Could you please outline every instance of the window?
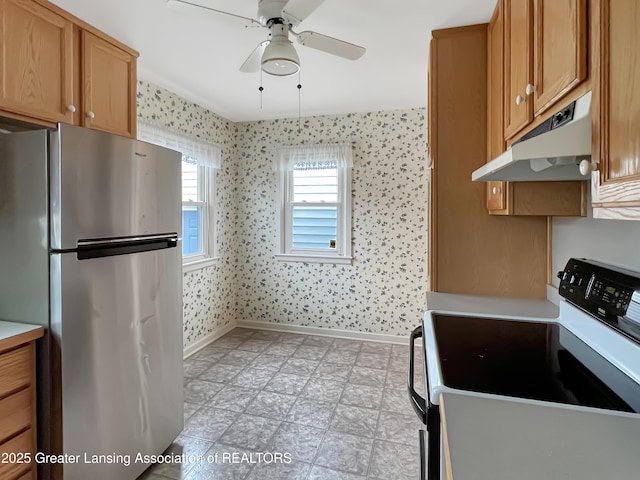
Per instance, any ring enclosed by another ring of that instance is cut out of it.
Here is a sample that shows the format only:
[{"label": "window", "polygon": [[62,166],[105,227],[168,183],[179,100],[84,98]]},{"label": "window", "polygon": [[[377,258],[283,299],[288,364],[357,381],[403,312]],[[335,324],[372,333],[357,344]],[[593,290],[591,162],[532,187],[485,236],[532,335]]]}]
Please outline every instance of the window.
[{"label": "window", "polygon": [[210,264],[215,254],[214,234],[213,229],[214,223],[214,210],[213,206],[216,169],[220,167],[220,149],[216,146],[179,134],[138,123],[139,139],[176,150],[182,153],[182,237],[183,265],[189,269],[202,267]]},{"label": "window", "polygon": [[279,172],[279,194],[280,248],[276,256],[279,260],[294,261],[336,263],[351,263],[351,213],[350,190],[352,160],[350,146],[340,145],[319,145],[307,146],[279,147],[277,154],[276,168]]}]

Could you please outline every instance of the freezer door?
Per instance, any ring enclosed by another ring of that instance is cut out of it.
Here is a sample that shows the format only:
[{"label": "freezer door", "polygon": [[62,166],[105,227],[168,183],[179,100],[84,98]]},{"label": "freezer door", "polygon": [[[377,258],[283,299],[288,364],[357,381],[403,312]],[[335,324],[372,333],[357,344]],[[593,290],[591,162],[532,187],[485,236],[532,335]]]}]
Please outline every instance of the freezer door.
[{"label": "freezer door", "polygon": [[76,248],[79,239],[99,239],[117,237],[131,237],[161,233],[176,232],[181,236],[181,155],[175,151],[123,137],[75,126],[60,124],[57,132],[51,132],[51,187],[50,192],[51,214],[51,248],[55,250]]},{"label": "freezer door", "polygon": [[61,383],[58,390],[61,404],[62,441],[64,453],[80,455],[130,455],[131,463],[128,467],[122,462],[64,464],[64,479],[121,480],[134,480],[148,465],[133,462],[136,454],[159,454],[167,448],[183,429],[182,316],[181,247],[179,242],[175,247],[130,254],[79,259],[80,251],[51,255],[53,295],[52,329],[60,354]]}]

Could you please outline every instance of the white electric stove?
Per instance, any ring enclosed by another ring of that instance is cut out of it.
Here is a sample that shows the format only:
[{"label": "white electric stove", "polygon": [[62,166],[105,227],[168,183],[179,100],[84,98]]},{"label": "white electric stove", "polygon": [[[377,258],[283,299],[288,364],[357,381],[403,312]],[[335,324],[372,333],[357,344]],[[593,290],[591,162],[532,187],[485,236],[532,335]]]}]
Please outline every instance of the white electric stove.
[{"label": "white electric stove", "polygon": [[[582,259],[571,259],[564,270],[559,273],[561,302],[558,316],[549,320],[537,317],[464,312],[431,310],[425,314],[423,325],[414,330],[410,339],[409,398],[426,429],[421,431],[420,446],[423,479],[440,480],[441,446],[440,394],[444,392],[470,392],[529,401],[571,405],[576,408],[612,410],[640,414],[640,274]],[[418,337],[424,337],[424,348],[426,399],[416,392],[414,386],[414,342]]]}]

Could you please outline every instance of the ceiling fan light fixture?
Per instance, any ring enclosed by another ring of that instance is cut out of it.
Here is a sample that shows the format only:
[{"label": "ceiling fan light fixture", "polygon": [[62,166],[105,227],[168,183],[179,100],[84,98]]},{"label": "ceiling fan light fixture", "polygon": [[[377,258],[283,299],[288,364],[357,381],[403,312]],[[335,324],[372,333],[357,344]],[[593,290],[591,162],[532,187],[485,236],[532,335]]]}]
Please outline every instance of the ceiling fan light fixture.
[{"label": "ceiling fan light fixture", "polygon": [[262,69],[265,73],[276,76],[289,76],[298,72],[300,68],[300,63],[298,55],[292,43],[287,39],[273,38],[266,47],[262,57],[261,63]]}]

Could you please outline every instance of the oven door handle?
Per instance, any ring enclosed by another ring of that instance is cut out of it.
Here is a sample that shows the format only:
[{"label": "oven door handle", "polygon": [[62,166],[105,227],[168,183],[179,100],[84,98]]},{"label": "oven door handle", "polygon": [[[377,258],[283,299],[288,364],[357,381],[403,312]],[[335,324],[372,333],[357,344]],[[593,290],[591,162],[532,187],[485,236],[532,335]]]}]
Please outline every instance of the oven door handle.
[{"label": "oven door handle", "polygon": [[409,356],[408,391],[411,403],[414,410],[424,425],[427,425],[427,404],[426,399],[421,396],[415,391],[414,384],[414,364],[415,360],[414,349],[416,338],[420,338],[423,337],[423,327],[421,326],[414,329],[410,335],[409,344]]}]

